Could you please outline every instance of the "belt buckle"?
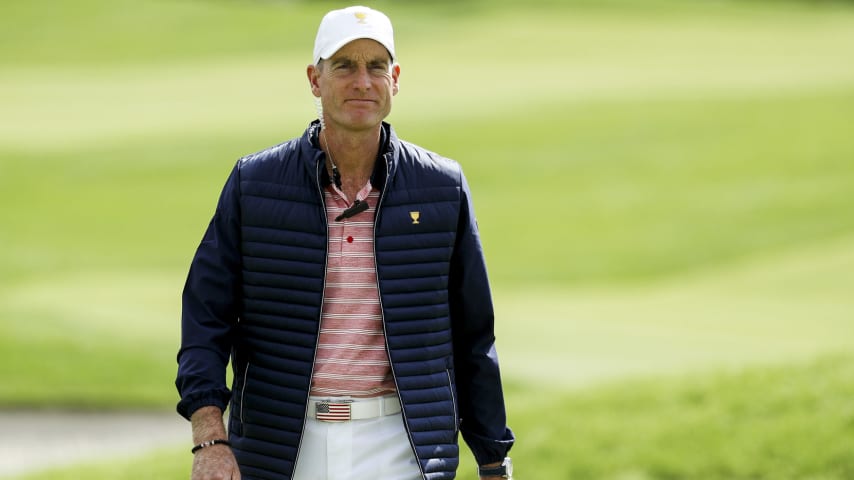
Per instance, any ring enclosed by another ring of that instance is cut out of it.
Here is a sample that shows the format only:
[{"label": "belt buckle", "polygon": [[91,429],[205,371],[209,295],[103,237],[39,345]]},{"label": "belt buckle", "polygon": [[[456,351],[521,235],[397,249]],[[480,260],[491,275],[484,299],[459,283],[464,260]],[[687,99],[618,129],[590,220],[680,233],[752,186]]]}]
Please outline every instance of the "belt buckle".
[{"label": "belt buckle", "polygon": [[343,422],[351,420],[351,409],[352,401],[342,402],[320,401],[315,404],[315,415],[317,420],[328,422]]}]

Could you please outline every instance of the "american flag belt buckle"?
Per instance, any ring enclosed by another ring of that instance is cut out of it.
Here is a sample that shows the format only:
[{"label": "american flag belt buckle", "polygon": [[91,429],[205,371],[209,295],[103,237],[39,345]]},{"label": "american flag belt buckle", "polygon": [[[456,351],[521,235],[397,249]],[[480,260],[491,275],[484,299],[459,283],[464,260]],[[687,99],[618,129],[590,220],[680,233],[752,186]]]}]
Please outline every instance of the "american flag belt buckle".
[{"label": "american flag belt buckle", "polygon": [[316,419],[320,421],[331,422],[340,422],[349,421],[351,418],[351,409],[352,401],[346,402],[338,402],[320,401],[315,404],[315,409]]}]

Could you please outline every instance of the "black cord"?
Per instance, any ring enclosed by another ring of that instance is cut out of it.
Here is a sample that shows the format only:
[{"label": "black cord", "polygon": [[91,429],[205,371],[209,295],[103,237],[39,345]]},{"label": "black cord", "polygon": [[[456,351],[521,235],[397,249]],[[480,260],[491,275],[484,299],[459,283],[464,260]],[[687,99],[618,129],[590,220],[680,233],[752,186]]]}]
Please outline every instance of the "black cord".
[{"label": "black cord", "polygon": [[192,448],[191,453],[195,454],[195,453],[203,448],[219,444],[229,446],[231,445],[229,441],[222,439],[215,439],[213,440],[206,441],[197,445]]}]

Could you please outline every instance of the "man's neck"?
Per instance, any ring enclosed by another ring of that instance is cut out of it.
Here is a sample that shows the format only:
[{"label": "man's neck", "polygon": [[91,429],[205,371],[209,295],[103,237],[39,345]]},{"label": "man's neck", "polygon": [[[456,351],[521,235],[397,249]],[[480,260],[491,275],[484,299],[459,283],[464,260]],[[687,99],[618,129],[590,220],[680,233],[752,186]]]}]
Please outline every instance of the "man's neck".
[{"label": "man's neck", "polygon": [[364,187],[370,179],[378,153],[380,140],[380,126],[377,129],[363,132],[343,132],[328,128],[321,131],[320,138],[320,145],[337,168],[342,183],[341,189],[352,203],[355,199],[356,193]]},{"label": "man's neck", "polygon": [[320,146],[327,154],[331,154],[338,168],[347,171],[356,171],[368,166],[372,168],[378,153],[380,140],[380,127],[365,132],[344,132],[328,127],[321,131],[321,139]]}]

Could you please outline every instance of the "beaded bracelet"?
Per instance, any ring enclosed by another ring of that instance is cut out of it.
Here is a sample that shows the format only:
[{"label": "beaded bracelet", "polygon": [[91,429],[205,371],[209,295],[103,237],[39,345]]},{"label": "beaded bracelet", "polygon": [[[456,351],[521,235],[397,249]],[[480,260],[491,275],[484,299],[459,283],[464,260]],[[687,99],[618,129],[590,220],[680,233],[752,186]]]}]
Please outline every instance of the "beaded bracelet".
[{"label": "beaded bracelet", "polygon": [[203,442],[197,445],[192,448],[191,453],[195,454],[198,451],[203,448],[219,444],[230,446],[230,442],[226,440],[222,439],[214,439],[207,441]]}]

